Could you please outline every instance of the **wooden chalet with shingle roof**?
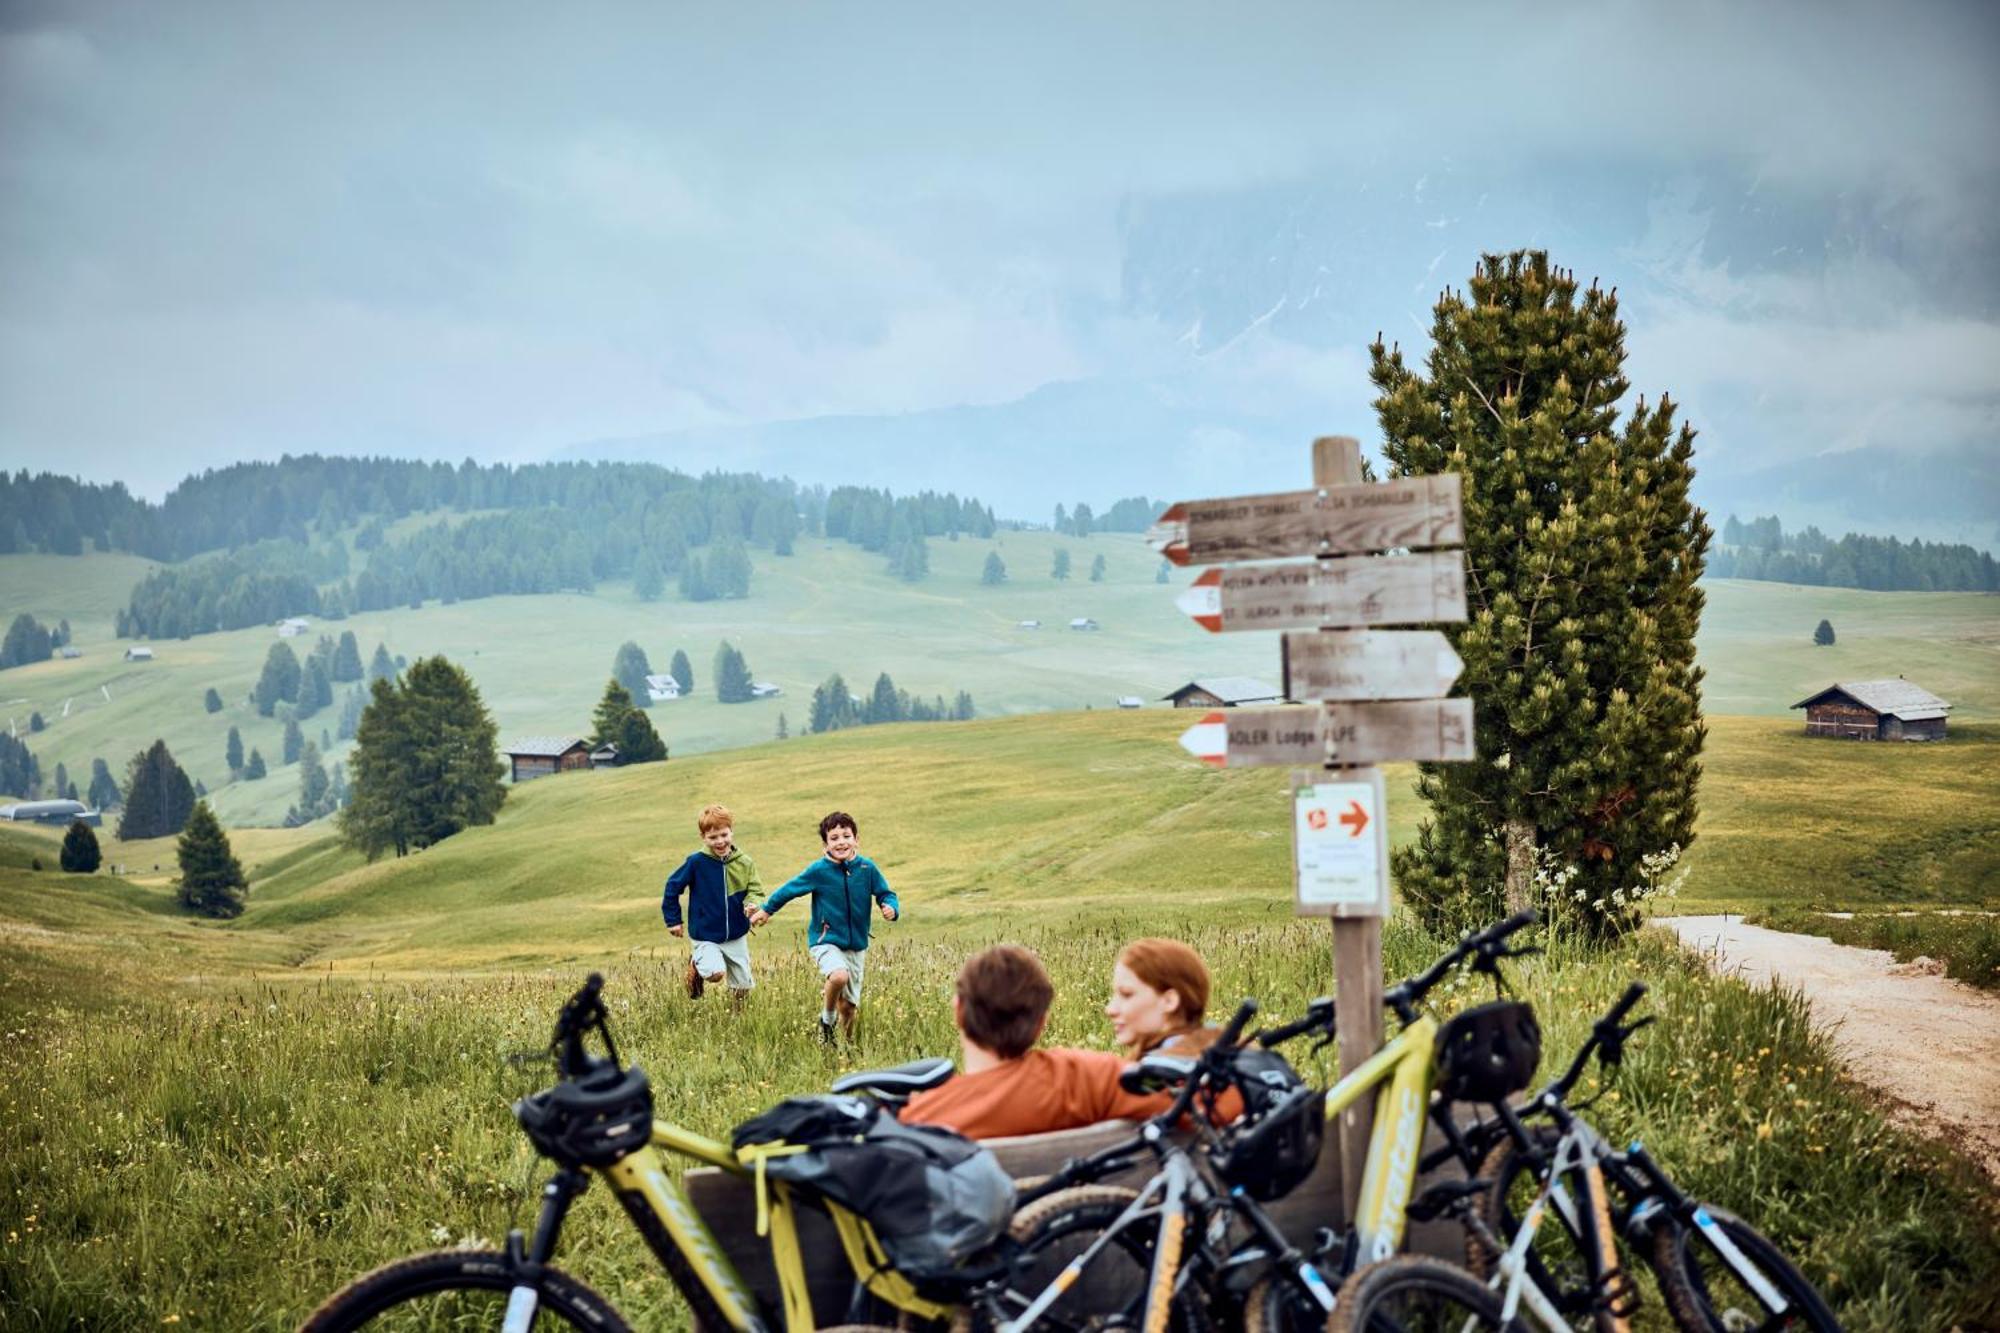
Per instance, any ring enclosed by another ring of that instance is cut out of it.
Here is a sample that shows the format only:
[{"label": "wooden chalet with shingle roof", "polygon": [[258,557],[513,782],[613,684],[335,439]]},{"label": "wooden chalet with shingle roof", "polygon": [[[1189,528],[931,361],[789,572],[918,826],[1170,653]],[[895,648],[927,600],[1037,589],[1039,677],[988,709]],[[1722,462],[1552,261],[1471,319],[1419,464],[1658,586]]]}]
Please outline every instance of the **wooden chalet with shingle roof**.
[{"label": "wooden chalet with shingle roof", "polygon": [[1791,706],[1807,710],[1806,735],[1845,739],[1922,741],[1946,739],[1946,716],[1952,705],[1901,677],[1883,680],[1837,683]]},{"label": "wooden chalet with shingle roof", "polygon": [[517,783],[560,772],[591,768],[591,749],[584,739],[571,736],[531,736],[521,738],[507,747],[506,751],[512,767],[512,780]]},{"label": "wooden chalet with shingle roof", "polygon": [[1177,707],[1196,707],[1207,708],[1283,702],[1283,693],[1279,688],[1256,678],[1229,676],[1197,679],[1162,697]]}]

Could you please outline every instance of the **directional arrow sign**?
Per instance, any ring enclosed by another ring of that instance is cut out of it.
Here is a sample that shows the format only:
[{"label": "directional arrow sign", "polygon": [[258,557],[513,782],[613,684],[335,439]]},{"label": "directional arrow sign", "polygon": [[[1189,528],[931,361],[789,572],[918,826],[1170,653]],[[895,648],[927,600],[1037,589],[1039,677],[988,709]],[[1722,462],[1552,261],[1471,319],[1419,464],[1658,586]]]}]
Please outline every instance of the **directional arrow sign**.
[{"label": "directional arrow sign", "polygon": [[1286,697],[1302,701],[1367,701],[1389,699],[1429,699],[1445,695],[1464,667],[1444,635],[1436,630],[1355,631],[1288,632],[1283,637]]},{"label": "directional arrow sign", "polygon": [[1298,908],[1302,913],[1341,916],[1385,916],[1389,906],[1388,847],[1383,812],[1386,806],[1385,784],[1379,768],[1366,767],[1343,772],[1338,778],[1323,774],[1294,773],[1294,845]]},{"label": "directional arrow sign", "polygon": [[1331,555],[1399,547],[1453,546],[1463,541],[1460,475],[1450,473],[1303,491],[1175,503],[1148,530],[1148,543],[1177,566],[1303,555]]},{"label": "directional arrow sign", "polygon": [[[1344,765],[1396,760],[1457,761],[1474,759],[1472,702],[1467,699],[1428,699],[1424,700],[1297,707],[1238,708],[1209,712],[1179,738],[1183,748],[1212,766],[1318,766],[1333,759]],[[1332,756],[1328,752],[1329,738],[1336,747]]]},{"label": "directional arrow sign", "polygon": [[1297,563],[1205,570],[1175,603],[1198,624],[1212,632],[1279,629],[1301,627],[1463,622],[1467,617],[1463,555],[1455,550],[1396,556],[1340,558]]}]

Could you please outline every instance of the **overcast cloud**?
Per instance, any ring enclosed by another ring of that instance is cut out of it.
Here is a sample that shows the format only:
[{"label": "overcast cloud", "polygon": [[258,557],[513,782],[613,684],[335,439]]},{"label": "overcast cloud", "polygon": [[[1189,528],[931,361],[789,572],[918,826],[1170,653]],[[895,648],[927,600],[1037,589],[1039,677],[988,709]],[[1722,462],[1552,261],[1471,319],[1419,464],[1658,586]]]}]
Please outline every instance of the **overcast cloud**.
[{"label": "overcast cloud", "polygon": [[[842,6],[105,4],[0,6],[0,462],[125,481],[156,496],[190,469],[302,450],[529,459],[588,441],[821,417],[1008,405],[1052,383],[1186,384],[1205,400],[1291,396],[1333,430],[1372,433],[1361,347],[1377,327],[1415,343],[1437,288],[1463,281],[1479,251],[1534,243],[1624,289],[1637,388],[1670,388],[1709,435],[1718,473],[1866,444],[1991,446],[2000,405],[2000,7],[1985,5],[1600,3],[1407,7],[1162,5]],[[1159,450],[1097,458],[1071,478],[954,483],[1039,515],[1044,501],[1204,484],[1232,449],[1252,476],[1304,444],[1213,420]],[[1263,233],[1272,210],[1319,219],[1274,287]],[[854,475],[921,475],[921,458],[850,459]],[[806,460],[774,458],[805,480],[833,479]],[[738,461],[667,455],[685,467]]]}]

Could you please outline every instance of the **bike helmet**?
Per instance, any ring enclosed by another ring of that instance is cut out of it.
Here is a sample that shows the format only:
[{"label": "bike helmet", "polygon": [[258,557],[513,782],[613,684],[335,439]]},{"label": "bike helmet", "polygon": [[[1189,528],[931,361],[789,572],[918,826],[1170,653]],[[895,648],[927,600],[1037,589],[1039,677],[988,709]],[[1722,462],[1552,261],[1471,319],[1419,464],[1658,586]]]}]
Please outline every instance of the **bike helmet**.
[{"label": "bike helmet", "polygon": [[1498,1102],[1528,1086],[1538,1068],[1541,1051],[1541,1032],[1530,1005],[1518,1000],[1499,1000],[1469,1008],[1448,1020],[1439,1031],[1436,1052],[1437,1089],[1450,1101]]},{"label": "bike helmet", "polygon": [[565,1165],[606,1167],[649,1143],[654,1110],[649,1080],[637,1064],[620,1070],[613,1060],[599,1060],[584,1074],[515,1102],[515,1116],[539,1153]]}]

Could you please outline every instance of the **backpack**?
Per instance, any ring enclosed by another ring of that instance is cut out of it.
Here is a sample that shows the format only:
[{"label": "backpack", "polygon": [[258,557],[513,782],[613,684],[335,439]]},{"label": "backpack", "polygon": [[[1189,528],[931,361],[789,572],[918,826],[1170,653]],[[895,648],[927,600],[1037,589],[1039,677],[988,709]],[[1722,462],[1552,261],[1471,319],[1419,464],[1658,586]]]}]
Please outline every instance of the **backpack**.
[{"label": "backpack", "polygon": [[1011,1220],[1015,1199],[1014,1183],[989,1151],[956,1132],[938,1127],[900,1124],[872,1100],[855,1096],[819,1095],[790,1098],[738,1126],[731,1141],[737,1150],[783,1143],[806,1151],[765,1157],[759,1165],[767,1176],[827,1198],[867,1220],[895,1268],[917,1282],[941,1282],[963,1267],[966,1260],[999,1238]]}]

